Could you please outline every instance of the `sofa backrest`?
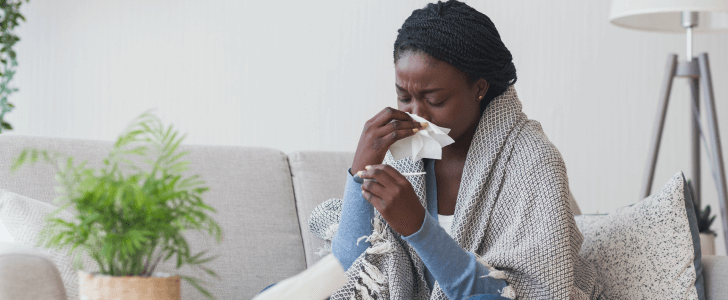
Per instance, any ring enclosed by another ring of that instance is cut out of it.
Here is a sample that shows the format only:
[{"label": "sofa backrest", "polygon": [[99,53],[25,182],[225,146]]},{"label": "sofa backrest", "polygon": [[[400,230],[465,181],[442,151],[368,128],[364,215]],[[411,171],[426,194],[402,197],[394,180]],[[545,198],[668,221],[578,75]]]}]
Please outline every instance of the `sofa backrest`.
[{"label": "sofa backrest", "polygon": [[[220,280],[208,276],[198,269],[186,266],[179,270],[175,270],[176,256],[158,267],[156,271],[194,276],[210,283],[204,286],[218,299],[250,299],[265,287],[303,271],[306,266],[288,159],[282,151],[261,148],[210,146],[183,146],[181,150],[189,150],[190,170],[191,174],[199,174],[211,189],[203,195],[203,201],[218,210],[212,216],[223,229],[223,237],[220,245],[205,234],[197,232],[188,232],[185,236],[193,254],[209,249],[209,255],[220,255],[206,265],[220,276]],[[78,161],[87,160],[90,166],[99,166],[112,147],[111,142],[26,137],[2,135],[0,139],[0,188],[51,204],[55,194],[55,171],[50,165],[40,164],[23,168],[15,174],[9,174],[11,160],[27,147],[46,149],[74,156]],[[181,288],[185,299],[200,299],[204,298],[184,280]]]},{"label": "sofa backrest", "polygon": [[353,163],[354,152],[347,152],[302,151],[288,154],[301,231],[306,259],[307,267],[311,266],[322,257],[317,254],[324,244],[323,240],[313,235],[308,228],[308,220],[313,209],[326,200],[333,198],[342,198],[347,177],[346,173]]}]

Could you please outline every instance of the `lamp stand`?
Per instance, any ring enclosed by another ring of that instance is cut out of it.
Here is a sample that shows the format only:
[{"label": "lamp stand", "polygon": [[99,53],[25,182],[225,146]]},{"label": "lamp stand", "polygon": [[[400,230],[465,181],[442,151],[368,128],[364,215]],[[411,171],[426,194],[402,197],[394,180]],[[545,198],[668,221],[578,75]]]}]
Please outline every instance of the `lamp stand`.
[{"label": "lamp stand", "polygon": [[653,180],[666,113],[672,84],[675,77],[688,77],[691,93],[692,119],[691,147],[692,157],[691,179],[695,193],[695,202],[700,209],[700,136],[701,130],[699,104],[700,84],[704,91],[704,104],[707,120],[707,134],[706,138],[709,142],[708,157],[718,194],[722,223],[724,241],[728,250],[728,191],[726,187],[726,179],[713,93],[712,81],[707,53],[702,53],[694,60],[690,55],[688,61],[678,63],[676,54],[668,55],[667,65],[660,94],[661,101],[658,105],[658,111],[654,127],[647,166],[643,183],[642,198],[649,197]]}]

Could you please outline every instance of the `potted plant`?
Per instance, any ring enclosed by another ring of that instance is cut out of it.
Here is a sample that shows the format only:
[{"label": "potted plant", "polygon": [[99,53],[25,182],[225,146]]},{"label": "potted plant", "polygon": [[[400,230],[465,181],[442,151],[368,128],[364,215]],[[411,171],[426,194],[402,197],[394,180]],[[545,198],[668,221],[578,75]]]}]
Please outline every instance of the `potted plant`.
[{"label": "potted plant", "polygon": [[704,210],[700,211],[696,205],[695,210],[696,214],[699,232],[701,247],[701,255],[715,255],[716,252],[715,247],[715,239],[716,233],[710,229],[710,225],[712,224],[716,217],[715,215],[710,216],[711,212],[711,208],[710,205],[706,205]]},{"label": "potted plant", "polygon": [[[716,215],[711,215],[711,209],[710,205],[706,205],[704,209],[701,211],[697,204],[693,200],[694,210],[696,215],[701,246],[701,255],[715,255],[715,244],[714,239],[717,234],[709,228],[712,224],[716,217]],[[695,194],[694,194],[691,182],[688,179],[688,186],[693,199],[695,199]]]},{"label": "potted plant", "polygon": [[[220,242],[221,230],[218,224],[205,213],[216,211],[202,202],[201,195],[208,189],[198,175],[187,176],[183,174],[188,168],[189,162],[182,160],[187,153],[178,151],[178,147],[185,137],[180,135],[170,126],[166,128],[156,116],[148,112],[136,118],[118,138],[102,167],[98,169],[87,167],[85,162],[77,164],[71,157],[38,149],[26,149],[14,160],[13,169],[42,160],[56,167],[60,195],[55,201],[61,206],[48,216],[46,225],[39,234],[38,244],[45,248],[68,249],[74,260],[74,268],[82,269],[80,256],[85,253],[98,264],[98,272],[88,273],[79,270],[81,299],[106,299],[112,296],[116,299],[180,299],[179,277],[187,281],[208,298],[212,298],[211,294],[201,286],[199,279],[186,276],[169,277],[154,272],[159,262],[168,260],[176,254],[177,268],[186,265],[197,266],[212,277],[218,277],[214,271],[200,266],[216,257],[202,257],[206,251],[192,255],[183,234],[187,230],[206,231]],[[71,223],[54,216],[70,206],[77,213]],[[123,293],[113,288],[124,288]],[[144,290],[151,287],[155,290]]]}]

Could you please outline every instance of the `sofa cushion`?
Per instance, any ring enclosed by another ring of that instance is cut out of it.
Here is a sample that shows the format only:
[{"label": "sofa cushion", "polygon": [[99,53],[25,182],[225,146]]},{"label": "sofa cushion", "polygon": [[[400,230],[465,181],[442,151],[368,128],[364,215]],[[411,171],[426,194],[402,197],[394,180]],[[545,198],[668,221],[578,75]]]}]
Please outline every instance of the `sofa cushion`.
[{"label": "sofa cushion", "polygon": [[353,162],[354,152],[348,152],[302,151],[289,154],[289,159],[300,225],[306,257],[306,263],[309,268],[321,258],[317,253],[324,245],[324,241],[314,235],[308,229],[308,220],[313,209],[326,200],[332,198],[342,198],[346,181],[346,172]]},{"label": "sofa cushion", "polygon": [[596,268],[599,282],[605,289],[607,299],[705,299],[704,294],[702,267],[700,259],[700,245],[692,200],[682,173],[678,173],[658,192],[635,204],[621,208],[612,213],[604,215],[583,215],[575,217],[578,226],[585,237],[580,254]]},{"label": "sofa cushion", "polygon": [[708,255],[704,256],[701,256],[701,263],[703,267],[704,282],[705,284],[705,299],[712,300],[728,300],[728,280],[728,256],[717,256]]},{"label": "sofa cushion", "polygon": [[[204,287],[218,299],[250,299],[266,286],[304,271],[306,265],[287,156],[279,150],[261,148],[214,146],[182,145],[180,149],[189,152],[190,169],[189,174],[199,174],[211,189],[202,195],[203,201],[218,211],[210,216],[222,227],[222,242],[218,244],[204,233],[192,231],[184,234],[193,254],[209,249],[208,255],[220,255],[205,265],[221,276],[219,280],[208,276],[198,269],[187,265],[176,271],[176,256],[158,266],[156,271],[191,276],[205,280]],[[8,171],[12,159],[25,147],[47,149],[74,156],[78,162],[88,160],[90,166],[99,166],[111,148],[112,142],[106,142],[12,136],[0,136],[0,188],[27,195],[36,195],[49,204],[54,197],[54,169],[47,165],[29,166],[12,175]],[[203,299],[202,295],[186,281],[182,281],[182,294],[184,299]]]}]

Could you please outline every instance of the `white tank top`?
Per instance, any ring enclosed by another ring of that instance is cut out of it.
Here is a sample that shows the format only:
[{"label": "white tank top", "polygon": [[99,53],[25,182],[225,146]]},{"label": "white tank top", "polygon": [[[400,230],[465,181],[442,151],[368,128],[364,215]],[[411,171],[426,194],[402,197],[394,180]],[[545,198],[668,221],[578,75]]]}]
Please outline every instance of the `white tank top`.
[{"label": "white tank top", "polygon": [[452,237],[451,228],[453,222],[454,216],[455,215],[442,215],[438,214],[438,217],[439,225],[444,228],[448,235]]}]

